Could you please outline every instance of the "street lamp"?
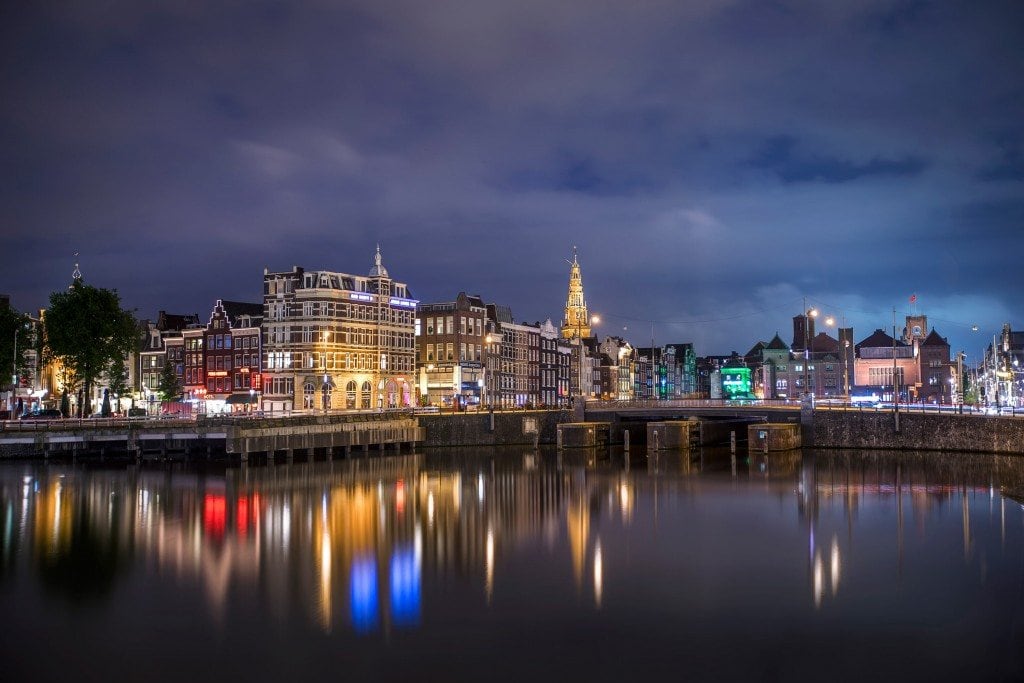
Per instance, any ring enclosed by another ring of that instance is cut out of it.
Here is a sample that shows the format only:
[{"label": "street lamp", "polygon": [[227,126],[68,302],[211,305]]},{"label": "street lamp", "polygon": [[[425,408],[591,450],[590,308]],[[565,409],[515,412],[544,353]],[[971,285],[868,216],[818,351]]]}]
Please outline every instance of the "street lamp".
[{"label": "street lamp", "polygon": [[[486,396],[486,403],[489,408],[493,410],[494,377],[496,373],[493,372],[492,361],[492,348],[493,338],[491,334],[485,335],[485,351],[483,361],[483,380],[482,391]],[[490,388],[486,385],[490,383]],[[483,395],[481,399],[483,402]]]},{"label": "street lamp", "polygon": [[18,382],[17,361],[17,338],[20,325],[14,326],[13,340],[12,363],[12,377],[10,414],[13,418],[16,407],[16,394]]},{"label": "street lamp", "polygon": [[326,355],[326,348],[329,332],[323,331],[321,334],[321,342],[323,351],[321,353],[321,362],[323,373],[322,398],[322,407],[324,412],[327,413],[329,408],[328,397],[328,386],[329,376],[327,372]]},{"label": "street lamp", "polygon": [[804,384],[805,394],[810,393],[812,397],[814,394],[810,387],[810,380],[809,369],[810,361],[809,336],[809,326],[812,319],[818,316],[818,310],[813,308],[807,309],[806,298],[804,296],[804,302],[805,318],[803,327],[804,337]]},{"label": "street lamp", "polygon": [[[582,318],[577,315],[576,326],[576,339],[579,346],[579,355],[577,379],[581,394],[584,395],[583,383],[583,363],[584,357],[582,339]],[[601,321],[599,315],[592,315],[589,319],[590,325],[597,325]],[[573,385],[570,381],[570,406],[573,402]]]}]

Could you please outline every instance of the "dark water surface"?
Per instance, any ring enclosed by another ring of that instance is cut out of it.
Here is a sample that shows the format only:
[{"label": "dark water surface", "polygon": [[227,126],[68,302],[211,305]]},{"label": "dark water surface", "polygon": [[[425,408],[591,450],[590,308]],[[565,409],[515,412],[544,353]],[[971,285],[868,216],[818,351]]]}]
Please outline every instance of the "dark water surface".
[{"label": "dark water surface", "polygon": [[172,465],[6,463],[0,466],[0,679],[7,681],[234,681],[259,680],[629,681],[640,679],[700,681],[1023,680],[1024,671],[1024,457],[828,452],[730,458],[729,452],[704,451],[689,458],[671,455],[597,458],[593,454],[462,449],[347,461],[200,468]]}]

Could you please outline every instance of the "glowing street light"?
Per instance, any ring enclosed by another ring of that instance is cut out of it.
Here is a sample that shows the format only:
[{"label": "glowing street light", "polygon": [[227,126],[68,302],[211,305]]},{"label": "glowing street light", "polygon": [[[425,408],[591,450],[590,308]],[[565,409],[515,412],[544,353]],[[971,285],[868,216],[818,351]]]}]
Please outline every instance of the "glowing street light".
[{"label": "glowing street light", "polygon": [[810,365],[809,332],[810,320],[818,316],[818,311],[814,307],[807,309],[806,297],[804,297],[804,304],[805,318],[803,327],[804,335],[804,384],[805,394],[809,393],[813,396],[814,393],[810,386],[809,363]]}]

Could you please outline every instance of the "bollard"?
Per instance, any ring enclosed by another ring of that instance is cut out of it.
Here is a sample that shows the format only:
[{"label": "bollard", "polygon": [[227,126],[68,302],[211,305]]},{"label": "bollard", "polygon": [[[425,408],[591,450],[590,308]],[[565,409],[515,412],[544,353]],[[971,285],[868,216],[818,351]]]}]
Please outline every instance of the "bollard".
[{"label": "bollard", "polygon": [[533,446],[534,450],[538,450],[539,446],[539,431],[535,431],[533,434]]}]

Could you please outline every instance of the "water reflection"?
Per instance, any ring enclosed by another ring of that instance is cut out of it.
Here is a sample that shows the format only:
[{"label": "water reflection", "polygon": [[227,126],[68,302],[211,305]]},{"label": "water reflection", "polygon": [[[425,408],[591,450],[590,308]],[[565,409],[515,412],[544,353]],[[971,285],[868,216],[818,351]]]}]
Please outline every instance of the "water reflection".
[{"label": "water reflection", "polygon": [[[719,451],[656,455],[643,468],[619,454],[600,459],[592,454],[496,452],[484,454],[436,453],[330,463],[309,463],[200,472],[184,469],[93,470],[57,465],[10,465],[0,468],[0,581],[12,581],[19,571],[34,571],[46,589],[74,601],[104,599],[132,567],[148,568],[154,580],[197,584],[203,592],[211,621],[224,622],[232,595],[246,595],[269,618],[290,619],[296,609],[325,634],[343,629],[361,635],[416,629],[425,624],[429,594],[453,582],[472,589],[482,610],[494,604],[504,581],[517,582],[510,594],[525,591],[517,557],[545,557],[544,575],[565,573],[579,598],[594,610],[619,609],[635,595],[634,581],[662,580],[669,570],[681,584],[718,586],[716,571],[739,581],[757,574],[771,584],[787,585],[793,575],[804,583],[803,601],[820,611],[837,604],[845,590],[863,590],[866,581],[901,577],[930,541],[929,531],[947,528],[951,509],[958,514],[962,561],[982,575],[978,544],[991,542],[996,527],[999,548],[1006,549],[1008,535],[1020,543],[1022,507],[1001,492],[1023,490],[1024,460],[1006,457],[842,453],[733,456]],[[750,532],[763,526],[760,539]]]}]

